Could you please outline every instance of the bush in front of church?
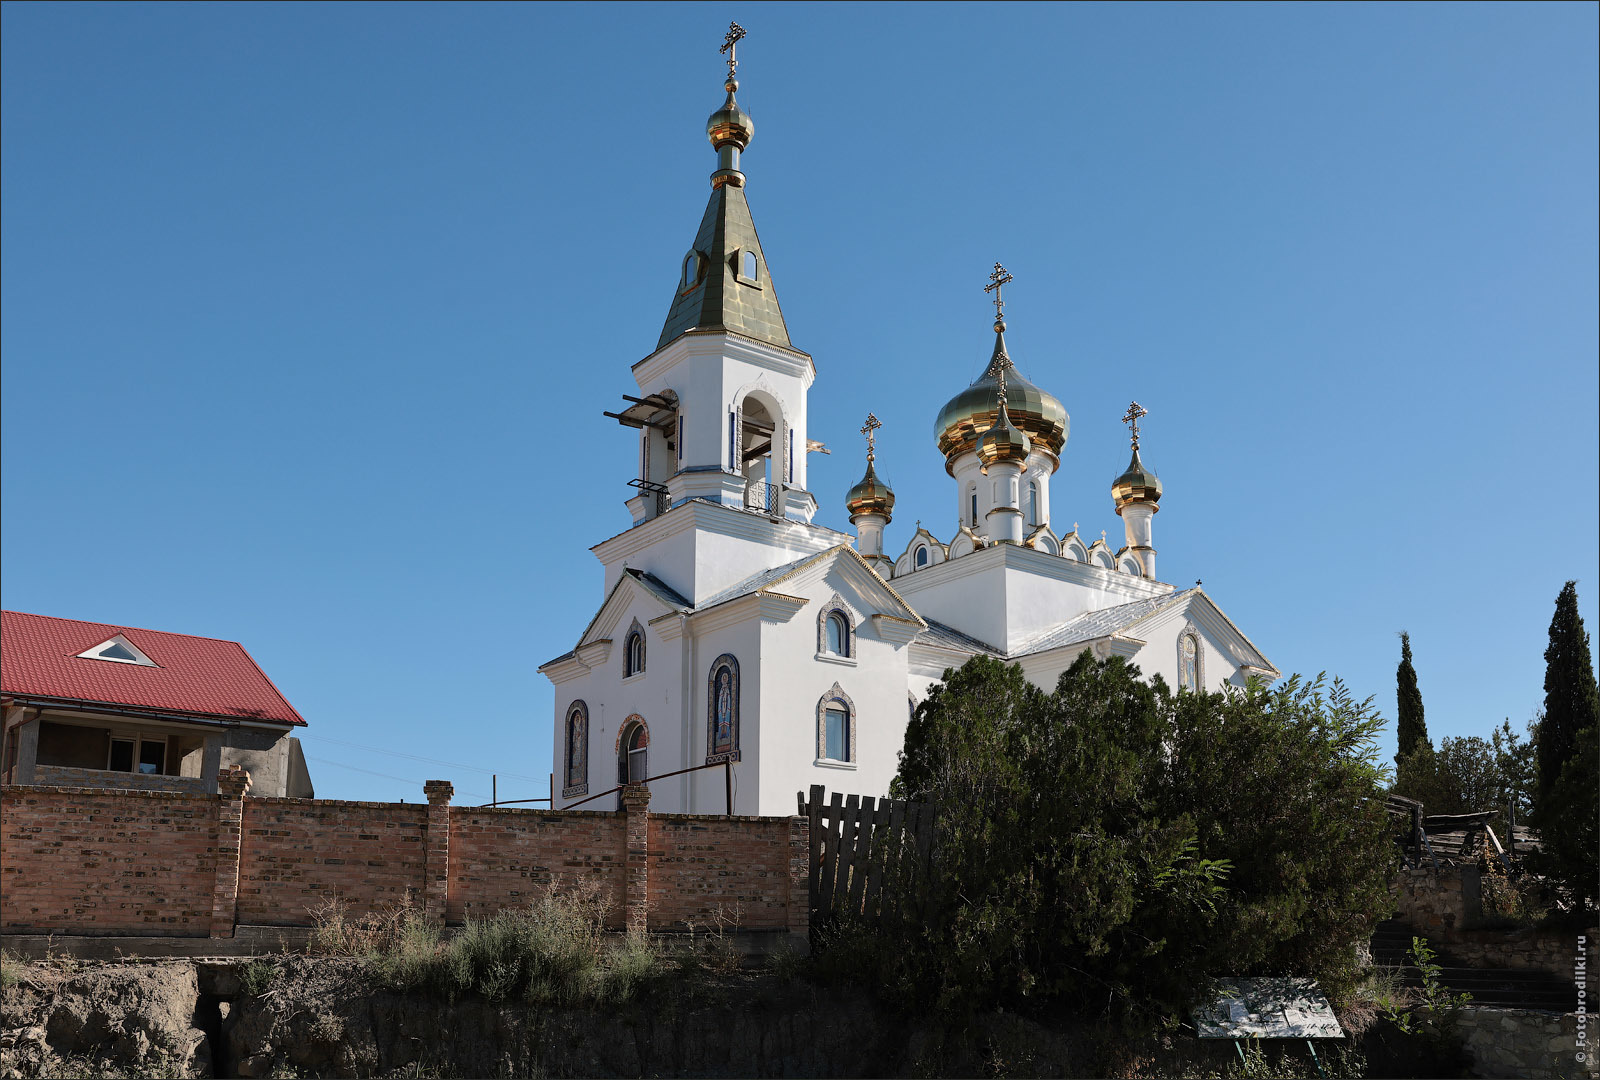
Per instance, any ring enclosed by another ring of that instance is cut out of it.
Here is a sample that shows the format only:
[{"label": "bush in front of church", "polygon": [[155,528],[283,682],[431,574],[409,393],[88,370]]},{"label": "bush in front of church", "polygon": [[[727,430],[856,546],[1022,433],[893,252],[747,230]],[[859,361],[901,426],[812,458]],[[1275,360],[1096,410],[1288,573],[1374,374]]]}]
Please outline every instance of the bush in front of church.
[{"label": "bush in front of church", "polygon": [[901,924],[882,927],[894,944],[881,950],[884,982],[937,1007],[958,1009],[1054,998],[1142,1025],[1173,1016],[1201,995],[1210,976],[1271,974],[1316,975],[1334,993],[1355,977],[1356,948],[1392,909],[1385,880],[1393,850],[1382,810],[1377,738],[1382,723],[1368,702],[1354,702],[1339,683],[1290,681],[1275,691],[1259,686],[1226,694],[1171,692],[1159,677],[1149,684],[1119,658],[1098,663],[1086,652],[1047,694],[1028,683],[1019,669],[982,656],[949,673],[918,710],[909,728],[893,793],[937,805],[932,879],[888,909],[916,913]]}]

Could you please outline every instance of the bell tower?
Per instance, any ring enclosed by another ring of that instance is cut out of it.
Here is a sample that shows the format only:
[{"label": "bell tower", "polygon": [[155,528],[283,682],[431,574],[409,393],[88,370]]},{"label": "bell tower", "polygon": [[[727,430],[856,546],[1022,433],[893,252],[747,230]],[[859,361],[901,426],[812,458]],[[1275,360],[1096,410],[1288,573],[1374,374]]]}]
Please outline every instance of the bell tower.
[{"label": "bell tower", "polygon": [[726,56],[725,102],[709,117],[706,131],[718,160],[710,176],[711,194],[695,237],[678,265],[673,297],[655,352],[633,367],[641,394],[614,418],[641,431],[639,494],[627,501],[637,524],[693,499],[764,513],[774,520],[811,521],[817,505],[806,487],[807,392],[816,375],[812,358],[791,344],[769,266],[746,199],[741,157],[753,136],[754,121],[737,101],[737,47],[746,31],[732,23],[721,50]]}]

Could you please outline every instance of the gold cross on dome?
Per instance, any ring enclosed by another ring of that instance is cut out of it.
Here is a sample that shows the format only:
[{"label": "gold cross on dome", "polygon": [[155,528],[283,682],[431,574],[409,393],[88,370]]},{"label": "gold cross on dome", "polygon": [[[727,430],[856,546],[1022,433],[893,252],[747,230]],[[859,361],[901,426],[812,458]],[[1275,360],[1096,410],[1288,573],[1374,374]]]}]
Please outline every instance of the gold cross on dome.
[{"label": "gold cross on dome", "polygon": [[1001,291],[1004,284],[1011,282],[1015,278],[997,261],[990,276],[990,284],[985,287],[985,291],[994,293],[994,301],[996,308],[996,321],[998,322],[1002,319],[1003,301]]},{"label": "gold cross on dome", "polygon": [[719,52],[727,54],[727,62],[729,66],[729,76],[733,77],[736,71],[737,64],[736,53],[736,44],[747,35],[747,31],[736,22],[730,22],[730,26]]},{"label": "gold cross on dome", "polygon": [[862,434],[866,436],[868,444],[868,452],[869,458],[873,456],[875,449],[875,431],[883,426],[875,415],[870,412],[863,426],[860,430]]},{"label": "gold cross on dome", "polygon": [[1134,400],[1121,421],[1130,426],[1133,449],[1137,450],[1139,446],[1139,430],[1138,421],[1149,413]]}]

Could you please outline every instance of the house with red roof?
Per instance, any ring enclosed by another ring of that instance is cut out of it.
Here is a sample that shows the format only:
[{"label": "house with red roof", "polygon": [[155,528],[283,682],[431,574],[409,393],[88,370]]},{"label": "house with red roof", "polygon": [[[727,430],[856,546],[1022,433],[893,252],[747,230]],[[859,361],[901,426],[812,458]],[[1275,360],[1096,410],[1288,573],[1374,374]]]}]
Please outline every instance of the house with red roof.
[{"label": "house with red roof", "polygon": [[306,722],[239,643],[183,634],[6,611],[0,613],[0,710],[5,722],[0,781],[11,784],[111,787],[215,793],[219,771],[235,763],[250,771],[253,795],[310,799],[315,794],[298,740],[290,734]]}]

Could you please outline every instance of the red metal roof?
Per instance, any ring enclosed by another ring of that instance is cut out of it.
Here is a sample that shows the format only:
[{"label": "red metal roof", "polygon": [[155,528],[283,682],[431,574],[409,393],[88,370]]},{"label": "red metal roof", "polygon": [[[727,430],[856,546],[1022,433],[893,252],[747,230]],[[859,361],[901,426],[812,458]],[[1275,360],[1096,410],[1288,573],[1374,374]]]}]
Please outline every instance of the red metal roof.
[{"label": "red metal roof", "polygon": [[[90,702],[146,710],[220,718],[264,720],[303,726],[304,721],[239,643],[188,635],[5,611],[0,613],[0,692],[8,696]],[[158,666],[154,667],[78,657],[120,633]]]}]

